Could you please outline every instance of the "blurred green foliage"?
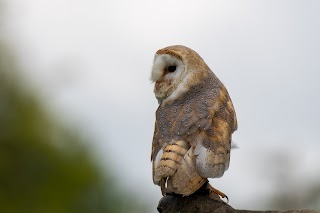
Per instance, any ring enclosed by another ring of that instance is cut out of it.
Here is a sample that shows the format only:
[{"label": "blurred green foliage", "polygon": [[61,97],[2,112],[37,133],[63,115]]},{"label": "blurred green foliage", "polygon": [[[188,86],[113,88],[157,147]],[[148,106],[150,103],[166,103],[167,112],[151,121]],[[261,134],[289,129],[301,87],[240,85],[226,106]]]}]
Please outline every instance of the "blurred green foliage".
[{"label": "blurred green foliage", "polygon": [[90,153],[79,135],[57,122],[45,108],[41,101],[20,76],[14,58],[5,46],[0,41],[0,212],[12,213],[19,212],[45,213],[100,212],[146,212],[144,207],[135,203],[133,198],[119,191],[114,183],[113,179],[107,176],[105,172],[101,172],[95,161],[90,157]]}]

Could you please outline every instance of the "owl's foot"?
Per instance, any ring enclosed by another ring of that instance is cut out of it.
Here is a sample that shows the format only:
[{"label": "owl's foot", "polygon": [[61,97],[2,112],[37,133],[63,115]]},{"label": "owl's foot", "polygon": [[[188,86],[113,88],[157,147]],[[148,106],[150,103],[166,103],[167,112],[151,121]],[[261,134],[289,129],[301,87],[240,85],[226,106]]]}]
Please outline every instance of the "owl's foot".
[{"label": "owl's foot", "polygon": [[212,193],[213,193],[219,196],[221,198],[219,199],[226,198],[227,200],[227,204],[229,201],[228,196],[224,194],[224,193],[213,187],[208,183],[207,186],[211,194]]}]

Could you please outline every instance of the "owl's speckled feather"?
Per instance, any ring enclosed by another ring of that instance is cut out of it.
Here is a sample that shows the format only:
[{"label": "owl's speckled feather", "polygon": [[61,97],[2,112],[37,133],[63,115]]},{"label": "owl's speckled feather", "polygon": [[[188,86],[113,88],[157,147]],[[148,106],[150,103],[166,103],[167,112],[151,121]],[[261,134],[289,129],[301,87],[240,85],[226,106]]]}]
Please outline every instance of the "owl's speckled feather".
[{"label": "owl's speckled feather", "polygon": [[[184,46],[177,45],[164,48],[157,51],[152,72],[152,79],[155,83],[155,94],[160,104],[156,112],[156,120],[152,148],[151,159],[153,162],[153,177],[154,183],[161,186],[162,191],[171,192],[184,195],[190,195],[198,189],[210,178],[221,177],[228,168],[230,159],[231,135],[237,128],[237,121],[234,108],[228,93],[225,87],[196,52]],[[169,70],[170,65],[176,67],[175,71]]]}]

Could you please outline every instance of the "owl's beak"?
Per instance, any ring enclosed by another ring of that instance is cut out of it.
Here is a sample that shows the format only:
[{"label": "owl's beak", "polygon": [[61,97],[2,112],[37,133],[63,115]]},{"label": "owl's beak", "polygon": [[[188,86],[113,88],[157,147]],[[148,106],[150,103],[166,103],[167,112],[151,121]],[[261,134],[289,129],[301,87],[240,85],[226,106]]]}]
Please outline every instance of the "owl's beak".
[{"label": "owl's beak", "polygon": [[155,88],[155,90],[159,90],[160,88],[161,81],[156,81],[155,84],[154,90]]}]

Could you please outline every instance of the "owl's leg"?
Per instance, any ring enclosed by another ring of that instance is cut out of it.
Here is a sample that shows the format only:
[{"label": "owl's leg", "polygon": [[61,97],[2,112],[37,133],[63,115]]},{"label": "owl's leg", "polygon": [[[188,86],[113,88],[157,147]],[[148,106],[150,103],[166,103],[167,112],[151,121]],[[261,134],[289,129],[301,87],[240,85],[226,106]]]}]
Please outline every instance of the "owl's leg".
[{"label": "owl's leg", "polygon": [[167,177],[163,178],[161,178],[160,183],[161,191],[163,196],[167,195],[166,194],[166,185]]},{"label": "owl's leg", "polygon": [[213,187],[208,183],[207,186],[208,190],[209,188],[210,193],[213,193],[217,195],[221,198],[226,198],[227,200],[227,204],[229,201],[228,196],[224,194],[224,193]]}]

